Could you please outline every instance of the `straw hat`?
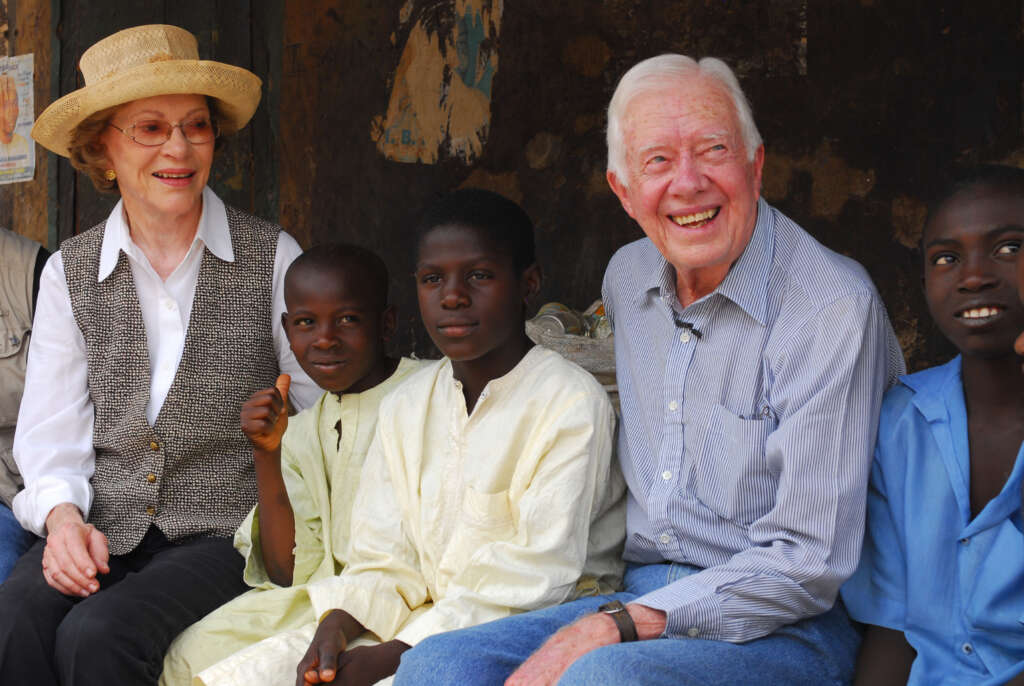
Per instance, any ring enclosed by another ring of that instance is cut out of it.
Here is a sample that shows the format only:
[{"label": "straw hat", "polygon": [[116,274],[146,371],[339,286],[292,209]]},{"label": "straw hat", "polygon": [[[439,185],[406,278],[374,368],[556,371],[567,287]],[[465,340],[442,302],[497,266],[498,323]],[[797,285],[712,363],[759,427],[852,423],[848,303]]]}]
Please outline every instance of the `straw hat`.
[{"label": "straw hat", "polygon": [[86,85],[56,100],[39,116],[31,132],[32,137],[47,149],[67,158],[73,131],[81,122],[100,110],[139,99],[166,94],[199,94],[214,97],[226,119],[221,126],[221,133],[232,133],[244,127],[257,108],[261,94],[261,80],[248,70],[219,62],[198,60],[197,40],[189,31],[170,25],[144,25],[123,30],[97,42],[83,53],[79,65]]}]

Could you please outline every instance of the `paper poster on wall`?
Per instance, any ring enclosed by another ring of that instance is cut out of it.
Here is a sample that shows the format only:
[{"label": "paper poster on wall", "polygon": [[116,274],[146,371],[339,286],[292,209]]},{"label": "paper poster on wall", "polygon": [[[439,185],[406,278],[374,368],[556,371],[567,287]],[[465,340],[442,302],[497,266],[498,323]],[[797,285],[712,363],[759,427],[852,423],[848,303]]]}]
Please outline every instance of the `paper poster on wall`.
[{"label": "paper poster on wall", "polygon": [[30,137],[30,131],[34,122],[33,78],[34,61],[32,53],[10,57],[0,57],[0,184],[31,180],[35,170],[35,147]]},{"label": "paper poster on wall", "polygon": [[390,99],[386,115],[376,117],[372,124],[371,135],[379,150],[387,159],[403,162],[432,164],[445,157],[458,159],[468,164],[481,156],[489,128],[492,83],[498,68],[498,43],[503,5],[503,0],[407,0],[399,19],[399,34],[405,34],[401,57],[392,79]]}]

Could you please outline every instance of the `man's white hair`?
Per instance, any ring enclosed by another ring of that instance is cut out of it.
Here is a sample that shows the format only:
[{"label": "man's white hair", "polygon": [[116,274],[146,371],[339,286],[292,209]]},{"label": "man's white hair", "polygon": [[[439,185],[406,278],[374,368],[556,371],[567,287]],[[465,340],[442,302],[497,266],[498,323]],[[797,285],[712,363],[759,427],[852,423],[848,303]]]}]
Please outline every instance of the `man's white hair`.
[{"label": "man's white hair", "polygon": [[620,80],[609,104],[607,132],[608,159],[607,168],[616,175],[620,183],[627,184],[626,155],[624,140],[623,118],[630,103],[639,95],[653,91],[663,90],[695,76],[708,77],[717,82],[728,94],[733,104],[749,159],[753,160],[757,149],[763,141],[754,121],[750,106],[732,70],[721,60],[711,57],[703,58],[698,62],[687,56],[675,54],[665,54],[639,62],[627,71]]}]

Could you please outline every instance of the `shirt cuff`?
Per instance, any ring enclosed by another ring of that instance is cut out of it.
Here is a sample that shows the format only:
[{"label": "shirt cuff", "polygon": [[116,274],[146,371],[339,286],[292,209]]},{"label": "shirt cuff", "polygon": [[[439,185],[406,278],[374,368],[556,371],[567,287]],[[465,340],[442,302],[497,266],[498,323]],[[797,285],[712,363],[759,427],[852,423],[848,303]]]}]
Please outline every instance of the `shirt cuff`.
[{"label": "shirt cuff", "polygon": [[240,525],[234,536],[234,547],[245,560],[245,565],[243,571],[243,579],[250,587],[267,589],[276,587],[267,574],[263,561],[259,532],[258,510],[254,507]]},{"label": "shirt cuff", "polygon": [[414,646],[433,635],[466,627],[462,626],[449,626],[450,622],[445,622],[438,612],[431,612],[434,606],[428,605],[423,607],[425,611],[411,618],[394,638],[410,646]]},{"label": "shirt cuff", "polygon": [[382,642],[392,639],[409,616],[410,610],[393,585],[389,586],[379,583],[364,583],[364,579],[357,583],[353,583],[351,578],[343,575],[323,579],[307,585],[306,589],[312,605],[314,616],[320,618],[333,609],[342,609],[362,624],[365,629],[377,635]]},{"label": "shirt cuff", "polygon": [[68,480],[52,476],[43,476],[17,494],[12,504],[12,510],[23,528],[41,537],[46,537],[46,520],[50,512],[57,506],[64,503],[71,503],[81,511],[83,518],[87,521],[92,499],[92,490],[87,480],[83,479]]},{"label": "shirt cuff", "polygon": [[686,583],[686,578],[637,598],[631,602],[665,612],[667,616],[665,629],[662,638],[699,638],[707,640],[722,640],[722,621],[720,601],[715,594],[692,582]]}]

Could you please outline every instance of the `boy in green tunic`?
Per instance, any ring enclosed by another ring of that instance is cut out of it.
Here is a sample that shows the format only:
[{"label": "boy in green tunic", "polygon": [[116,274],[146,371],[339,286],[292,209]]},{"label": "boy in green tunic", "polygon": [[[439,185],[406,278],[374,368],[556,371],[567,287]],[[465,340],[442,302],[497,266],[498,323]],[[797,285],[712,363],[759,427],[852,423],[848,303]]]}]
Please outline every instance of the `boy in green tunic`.
[{"label": "boy in green tunic", "polygon": [[312,407],[289,419],[285,403],[289,382],[287,375],[280,376],[275,387],[256,392],[242,408],[242,428],[253,444],[259,502],[235,534],[235,546],[246,559],[244,579],[253,589],[218,609],[182,633],[168,650],[160,683],[169,686],[185,686],[205,668],[266,637],[316,621],[304,584],[340,573],[345,564],[351,509],[363,462],[375,431],[379,402],[419,363],[408,359],[397,360],[386,356],[385,344],[395,329],[395,313],[387,298],[388,273],[381,259],[371,252],[353,245],[335,245],[311,249],[295,260],[286,275],[284,325],[292,350],[303,369],[325,392]]}]

